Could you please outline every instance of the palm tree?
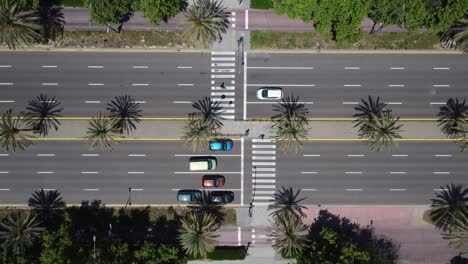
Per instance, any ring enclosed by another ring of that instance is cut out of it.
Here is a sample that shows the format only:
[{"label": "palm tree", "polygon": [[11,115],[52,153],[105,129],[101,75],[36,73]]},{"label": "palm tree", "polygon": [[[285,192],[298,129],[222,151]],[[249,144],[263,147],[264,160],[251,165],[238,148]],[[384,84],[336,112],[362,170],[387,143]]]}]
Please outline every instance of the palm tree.
[{"label": "palm tree", "polygon": [[199,111],[198,113],[192,114],[195,118],[196,117],[200,118],[200,113],[202,118],[207,119],[211,119],[216,127],[223,127],[223,123],[219,120],[222,119],[219,115],[223,113],[223,109],[220,105],[220,101],[214,101],[209,97],[204,97],[203,99],[199,100],[192,104],[192,107]]},{"label": "palm tree", "polygon": [[[458,251],[460,255],[468,254],[468,212],[464,212],[466,213],[453,215],[450,224],[450,232],[443,233],[443,238],[450,241],[449,246]],[[468,210],[467,208],[462,210]]]},{"label": "palm tree", "polygon": [[60,193],[57,190],[45,191],[41,187],[41,191],[35,191],[29,199],[28,202],[28,206],[32,207],[34,211],[36,211],[40,218],[46,224],[48,223],[52,214],[56,214],[58,210],[64,209],[66,205],[62,198]]},{"label": "palm tree", "polygon": [[141,121],[140,119],[142,110],[140,108],[140,104],[136,103],[135,102],[134,98],[128,95],[122,96],[116,96],[114,100],[107,104],[108,105],[107,110],[110,111],[109,116],[118,120],[116,124],[116,128],[123,132],[124,130],[128,134],[133,130],[137,128],[135,123],[139,123]]},{"label": "palm tree", "polygon": [[86,138],[90,144],[90,148],[93,149],[99,145],[101,148],[101,150],[107,149],[111,150],[113,149],[113,145],[117,143],[115,139],[117,137],[118,129],[115,128],[116,124],[118,121],[113,118],[109,118],[100,112],[90,120]]},{"label": "palm tree", "polygon": [[38,222],[35,217],[29,214],[25,215],[18,212],[17,214],[9,215],[2,221],[0,223],[0,238],[3,242],[2,246],[6,248],[10,248],[15,255],[19,255],[23,254],[28,247],[32,246],[34,241],[39,238],[42,231],[44,231],[44,228],[40,227]]},{"label": "palm tree", "polygon": [[468,206],[468,189],[461,184],[456,185],[452,184],[445,189],[441,192],[436,194],[436,198],[430,200],[432,201],[430,216],[432,221],[436,227],[445,231],[450,230],[450,224],[453,220],[455,215],[462,214],[466,217],[468,212],[466,209]]},{"label": "palm tree", "polygon": [[219,132],[217,127],[212,119],[207,119],[203,118],[200,114],[192,114],[194,115],[189,115],[189,119],[187,123],[184,127],[184,130],[182,138],[183,140],[189,142],[191,145],[193,153],[194,152],[206,150],[208,147],[209,140],[215,135]]},{"label": "palm tree", "polygon": [[376,115],[375,116],[380,118],[382,112],[384,112],[384,108],[388,105],[385,103],[380,101],[380,99],[378,96],[375,100],[370,96],[368,96],[368,102],[361,98],[361,102],[359,105],[354,107],[355,111],[357,111],[358,112],[352,116],[356,117],[355,124],[356,122],[355,127],[361,126],[370,122],[373,122],[372,117],[373,119],[372,114]]},{"label": "palm tree", "polygon": [[221,34],[226,33],[229,26],[229,14],[224,7],[221,6],[222,1],[208,0],[196,0],[196,2],[185,10],[184,14],[191,26],[190,30],[188,32],[194,41],[204,46],[207,46],[218,40],[222,40]]},{"label": "palm tree", "polygon": [[295,121],[291,120],[291,121],[281,124],[275,129],[276,133],[275,138],[279,145],[279,150],[285,152],[289,152],[293,151],[297,153],[302,149],[303,145],[302,141],[304,141],[308,137],[309,130],[306,126],[306,122],[297,120]]},{"label": "palm tree", "polygon": [[383,112],[379,118],[375,114],[371,113],[371,118],[373,121],[366,124],[363,124],[359,130],[359,138],[365,138],[364,143],[370,144],[370,150],[379,152],[383,150],[390,151],[392,147],[398,148],[398,145],[395,139],[402,138],[400,134],[402,125],[401,124],[397,124],[399,120],[399,117],[395,117],[389,112]]},{"label": "palm tree", "polygon": [[292,120],[296,121],[307,122],[307,118],[306,116],[309,112],[304,103],[299,102],[299,97],[287,96],[282,99],[280,103],[273,106],[273,111],[278,113],[271,118],[277,121],[278,124],[281,124],[285,122],[289,122]]},{"label": "palm tree", "polygon": [[65,23],[63,9],[62,7],[54,6],[39,6],[38,12],[40,20],[40,24],[42,25],[42,34],[43,42],[47,44],[49,40],[55,41],[56,37],[56,33],[59,31],[63,31],[63,28]]},{"label": "palm tree", "polygon": [[29,139],[35,137],[23,132],[33,131],[29,124],[30,116],[24,113],[25,112],[20,112],[17,117],[12,117],[12,111],[13,110],[9,109],[2,115],[2,119],[0,125],[0,139],[1,147],[9,151],[15,152],[23,150],[28,147],[34,143]]},{"label": "palm tree", "polygon": [[45,136],[49,133],[49,129],[54,128],[56,132],[60,123],[56,118],[61,116],[59,113],[64,109],[63,108],[59,108],[61,103],[56,101],[55,97],[49,98],[46,94],[41,94],[29,102],[28,101],[28,106],[26,109],[30,112],[26,113],[31,117],[29,121],[34,131],[40,135]]},{"label": "palm tree", "polygon": [[223,211],[223,207],[221,204],[217,203],[213,203],[211,199],[210,193],[204,190],[203,189],[202,195],[202,199],[191,203],[188,207],[199,214],[208,214],[212,215],[215,219],[216,223],[215,229],[216,229],[221,226],[224,220],[225,213]]},{"label": "palm tree", "polygon": [[462,101],[457,98],[451,98],[447,100],[446,105],[440,107],[440,110],[437,116],[439,117],[438,122],[439,122],[438,126],[441,126],[441,131],[445,134],[450,138],[455,138],[460,136],[460,132],[457,130],[467,123],[465,119],[468,114],[468,105],[466,105],[466,99]]},{"label": "palm tree", "polygon": [[275,239],[273,246],[274,249],[283,256],[290,257],[295,257],[304,250],[307,246],[309,241],[307,237],[307,232],[308,226],[303,223],[301,219],[294,214],[290,213],[286,213],[277,217],[274,222],[269,221],[272,226],[273,227],[269,228],[270,234],[269,236]]},{"label": "palm tree", "polygon": [[0,1],[0,43],[4,43],[11,49],[15,49],[19,46],[25,45],[27,46],[33,43],[40,35],[36,32],[41,28],[38,24],[38,18],[36,15],[36,11],[22,11],[14,1]]},{"label": "palm tree", "polygon": [[460,50],[464,53],[468,53],[468,13],[465,13],[464,18],[457,21],[441,36],[441,41],[446,47],[450,48],[454,48]]},{"label": "palm tree", "polygon": [[214,232],[216,225],[216,220],[214,216],[209,214],[198,214],[193,212],[189,212],[186,218],[181,219],[181,224],[178,237],[183,250],[189,255],[195,257],[199,257],[205,258],[208,252],[212,252],[215,248],[218,242],[216,239],[219,236]]},{"label": "palm tree", "polygon": [[307,197],[299,198],[300,190],[299,188],[295,193],[291,186],[287,189],[284,187],[281,188],[283,189],[274,194],[274,204],[270,205],[269,206],[268,210],[275,210],[271,214],[276,217],[289,213],[293,214],[299,217],[306,217],[306,215],[303,211],[303,209],[307,209],[307,207],[298,204],[308,198]]}]

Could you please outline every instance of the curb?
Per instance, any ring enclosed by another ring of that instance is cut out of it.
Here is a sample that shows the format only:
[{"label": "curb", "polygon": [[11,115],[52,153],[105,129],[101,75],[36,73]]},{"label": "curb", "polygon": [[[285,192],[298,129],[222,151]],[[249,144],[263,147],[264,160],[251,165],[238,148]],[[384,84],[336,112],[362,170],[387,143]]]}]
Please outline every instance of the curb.
[{"label": "curb", "polygon": [[166,48],[48,48],[44,47],[42,48],[26,48],[14,50],[10,50],[6,48],[0,48],[0,52],[18,52],[16,53],[25,52],[93,52],[100,53],[98,52],[107,53],[206,53],[211,52],[211,50],[205,49],[188,49]]},{"label": "curb", "polygon": [[466,55],[458,51],[448,50],[388,50],[384,49],[368,50],[354,50],[350,49],[336,50],[332,49],[328,50],[306,49],[254,49],[250,49],[248,53],[266,53],[289,54],[410,54],[433,55]]}]

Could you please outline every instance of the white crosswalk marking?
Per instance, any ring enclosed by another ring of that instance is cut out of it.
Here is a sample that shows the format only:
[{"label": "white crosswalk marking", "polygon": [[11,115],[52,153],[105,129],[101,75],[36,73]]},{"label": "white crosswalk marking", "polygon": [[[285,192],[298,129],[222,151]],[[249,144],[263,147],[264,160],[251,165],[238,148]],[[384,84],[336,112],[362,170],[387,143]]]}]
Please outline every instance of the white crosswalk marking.
[{"label": "white crosswalk marking", "polygon": [[213,101],[220,102],[220,107],[229,108],[229,109],[222,111],[221,118],[225,119],[234,120],[235,118],[235,104],[234,106],[235,98],[235,82],[231,79],[235,79],[236,65],[235,63],[236,59],[236,51],[212,51],[211,64],[211,97]]},{"label": "white crosswalk marking", "polygon": [[260,206],[267,206],[274,202],[272,196],[275,192],[276,186],[276,150],[256,150],[259,149],[275,149],[276,145],[272,139],[252,139],[252,199],[253,205]]},{"label": "white crosswalk marking", "polygon": [[276,147],[276,145],[253,145],[252,148],[265,148],[269,149],[267,148],[275,149]]}]

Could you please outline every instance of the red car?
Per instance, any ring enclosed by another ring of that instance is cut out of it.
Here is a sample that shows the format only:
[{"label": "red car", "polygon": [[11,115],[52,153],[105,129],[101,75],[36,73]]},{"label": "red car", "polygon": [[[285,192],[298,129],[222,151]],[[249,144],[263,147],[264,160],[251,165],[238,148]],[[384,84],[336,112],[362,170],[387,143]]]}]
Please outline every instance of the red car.
[{"label": "red car", "polygon": [[204,175],[202,178],[202,186],[205,187],[220,187],[224,186],[225,182],[225,177],[221,175]]}]

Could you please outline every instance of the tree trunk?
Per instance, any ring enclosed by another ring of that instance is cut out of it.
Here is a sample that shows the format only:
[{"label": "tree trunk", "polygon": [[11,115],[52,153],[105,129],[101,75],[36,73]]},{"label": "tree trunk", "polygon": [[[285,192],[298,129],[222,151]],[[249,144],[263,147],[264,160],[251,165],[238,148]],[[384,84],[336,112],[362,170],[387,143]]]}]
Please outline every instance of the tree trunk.
[{"label": "tree trunk", "polygon": [[375,27],[377,23],[378,22],[374,20],[374,21],[373,25],[369,34],[372,35],[374,33]]}]

